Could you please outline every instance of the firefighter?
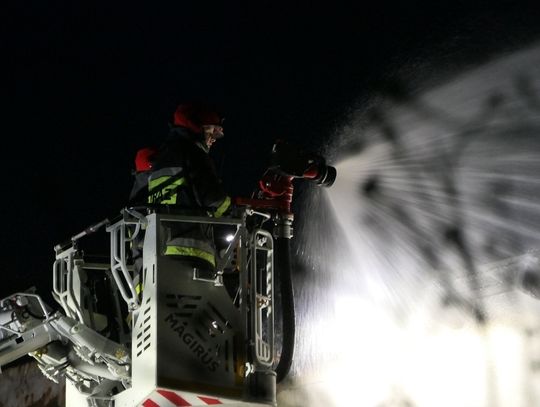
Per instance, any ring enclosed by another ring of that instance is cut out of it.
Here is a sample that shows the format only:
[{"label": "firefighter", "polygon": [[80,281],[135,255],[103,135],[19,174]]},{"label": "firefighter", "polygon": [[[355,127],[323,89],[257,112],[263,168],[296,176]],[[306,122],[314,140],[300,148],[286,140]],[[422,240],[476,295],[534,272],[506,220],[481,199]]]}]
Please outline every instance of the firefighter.
[{"label": "firefighter", "polygon": [[[186,215],[220,217],[230,209],[231,200],[224,190],[221,181],[218,177],[213,163],[208,154],[214,142],[224,136],[221,117],[216,111],[202,104],[196,103],[186,103],[177,106],[168,136],[162,145],[152,154],[148,177],[148,204],[159,207],[163,210]],[[174,223],[168,227],[169,234],[163,254],[181,259],[188,259],[200,269],[214,271],[216,262],[216,251],[213,235],[213,227],[209,224],[183,223]]]},{"label": "firefighter", "polygon": [[148,178],[150,174],[150,170],[152,169],[152,159],[156,152],[156,149],[152,147],[145,147],[137,151],[135,159],[135,170],[133,170],[134,181],[132,187],[129,197],[129,206],[135,206],[147,204],[148,188]]},{"label": "firefighter", "polygon": [[[150,175],[153,164],[152,159],[156,152],[156,148],[152,147],[145,147],[137,151],[135,158],[135,168],[132,172],[134,179],[128,201],[128,207],[138,207],[146,205],[148,198],[148,179]],[[133,263],[134,269],[133,281],[137,294],[140,294],[142,289],[141,284],[141,278],[143,266],[143,262],[144,228],[139,229],[134,236],[135,228],[132,229],[127,229],[131,240],[129,249],[130,248],[131,259]]]}]

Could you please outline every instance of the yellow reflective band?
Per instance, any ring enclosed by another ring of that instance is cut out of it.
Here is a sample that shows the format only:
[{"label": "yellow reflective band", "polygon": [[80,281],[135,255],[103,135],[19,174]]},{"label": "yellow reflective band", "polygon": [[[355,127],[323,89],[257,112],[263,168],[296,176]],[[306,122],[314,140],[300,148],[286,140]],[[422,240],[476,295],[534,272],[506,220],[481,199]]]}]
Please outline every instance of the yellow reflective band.
[{"label": "yellow reflective band", "polygon": [[163,176],[156,179],[153,179],[149,180],[149,184],[148,185],[149,191],[151,191],[166,181],[171,177],[169,176]]},{"label": "yellow reflective band", "polygon": [[[163,176],[151,181],[150,179],[148,187],[149,190],[148,203],[175,204],[177,199],[176,189],[185,183],[185,178],[183,177],[176,180],[168,185],[162,189],[155,191],[159,186],[171,178],[170,176]],[[163,196],[168,196],[168,198],[163,200],[162,199]]]},{"label": "yellow reflective band", "polygon": [[165,255],[176,255],[196,257],[200,258],[207,261],[215,267],[215,256],[211,253],[199,249],[177,246],[167,246],[165,251]]},{"label": "yellow reflective band", "polygon": [[135,290],[137,295],[141,295],[140,294],[142,291],[142,286],[140,283],[136,285]]},{"label": "yellow reflective band", "polygon": [[214,217],[217,218],[221,217],[223,214],[229,207],[231,203],[231,199],[228,195],[214,213]]}]

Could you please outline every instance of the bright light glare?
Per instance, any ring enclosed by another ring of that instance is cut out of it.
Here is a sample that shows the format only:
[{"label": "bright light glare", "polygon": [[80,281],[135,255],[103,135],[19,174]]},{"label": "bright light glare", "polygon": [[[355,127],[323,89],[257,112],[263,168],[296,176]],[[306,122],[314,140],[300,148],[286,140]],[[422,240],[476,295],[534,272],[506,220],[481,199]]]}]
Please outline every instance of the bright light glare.
[{"label": "bright light glare", "polygon": [[[429,321],[422,317],[403,323],[392,318],[382,308],[360,298],[336,298],[334,319],[323,324],[316,332],[319,347],[332,354],[317,376],[304,381],[303,385],[312,395],[311,406],[321,407],[358,406],[373,407],[399,400],[408,400],[412,405],[420,407],[474,407],[491,407],[495,397],[503,405],[526,406],[522,390],[524,357],[523,351],[525,336],[515,328],[493,324],[483,328],[471,323],[461,328],[450,328],[442,321]],[[321,397],[326,400],[326,404],[320,404]]]},{"label": "bright light glare", "polygon": [[227,236],[226,234],[225,240],[228,242],[232,242],[234,239],[234,235],[230,234],[228,234]]}]

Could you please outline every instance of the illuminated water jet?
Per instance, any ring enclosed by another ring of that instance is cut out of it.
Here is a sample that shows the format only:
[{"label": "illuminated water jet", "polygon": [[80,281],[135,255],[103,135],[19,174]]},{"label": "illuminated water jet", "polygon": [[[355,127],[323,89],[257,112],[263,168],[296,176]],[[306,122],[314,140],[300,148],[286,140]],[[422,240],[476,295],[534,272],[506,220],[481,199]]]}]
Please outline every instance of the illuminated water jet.
[{"label": "illuminated water jet", "polygon": [[[308,271],[297,277],[298,341],[292,379],[279,390],[279,405],[321,407],[366,406],[465,407],[528,406],[540,404],[540,297],[540,71],[540,47],[535,46],[460,75],[447,84],[397,101],[382,99],[351,116],[328,150],[336,159],[338,177],[332,189],[311,191],[302,213],[318,213],[317,219],[306,217],[298,226],[301,241],[297,249]],[[360,152],[346,155],[342,153],[350,143],[365,146]]]}]

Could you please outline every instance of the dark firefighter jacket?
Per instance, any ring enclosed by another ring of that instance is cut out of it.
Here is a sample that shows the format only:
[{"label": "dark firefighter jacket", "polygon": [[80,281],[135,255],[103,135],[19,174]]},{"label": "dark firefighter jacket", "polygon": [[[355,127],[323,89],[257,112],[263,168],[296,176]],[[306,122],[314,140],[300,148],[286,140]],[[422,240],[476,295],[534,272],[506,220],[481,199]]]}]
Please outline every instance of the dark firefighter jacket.
[{"label": "dark firefighter jacket", "polygon": [[[213,163],[204,144],[197,140],[195,135],[185,128],[175,127],[171,129],[167,139],[158,150],[152,159],[152,168],[148,177],[148,203],[166,205],[185,215],[220,217],[229,209],[231,201],[224,191],[221,181],[218,177]],[[169,226],[170,234],[164,254],[194,257],[205,260],[213,266],[215,265],[215,247],[213,239],[213,231],[212,226],[192,223],[176,223]]]}]

